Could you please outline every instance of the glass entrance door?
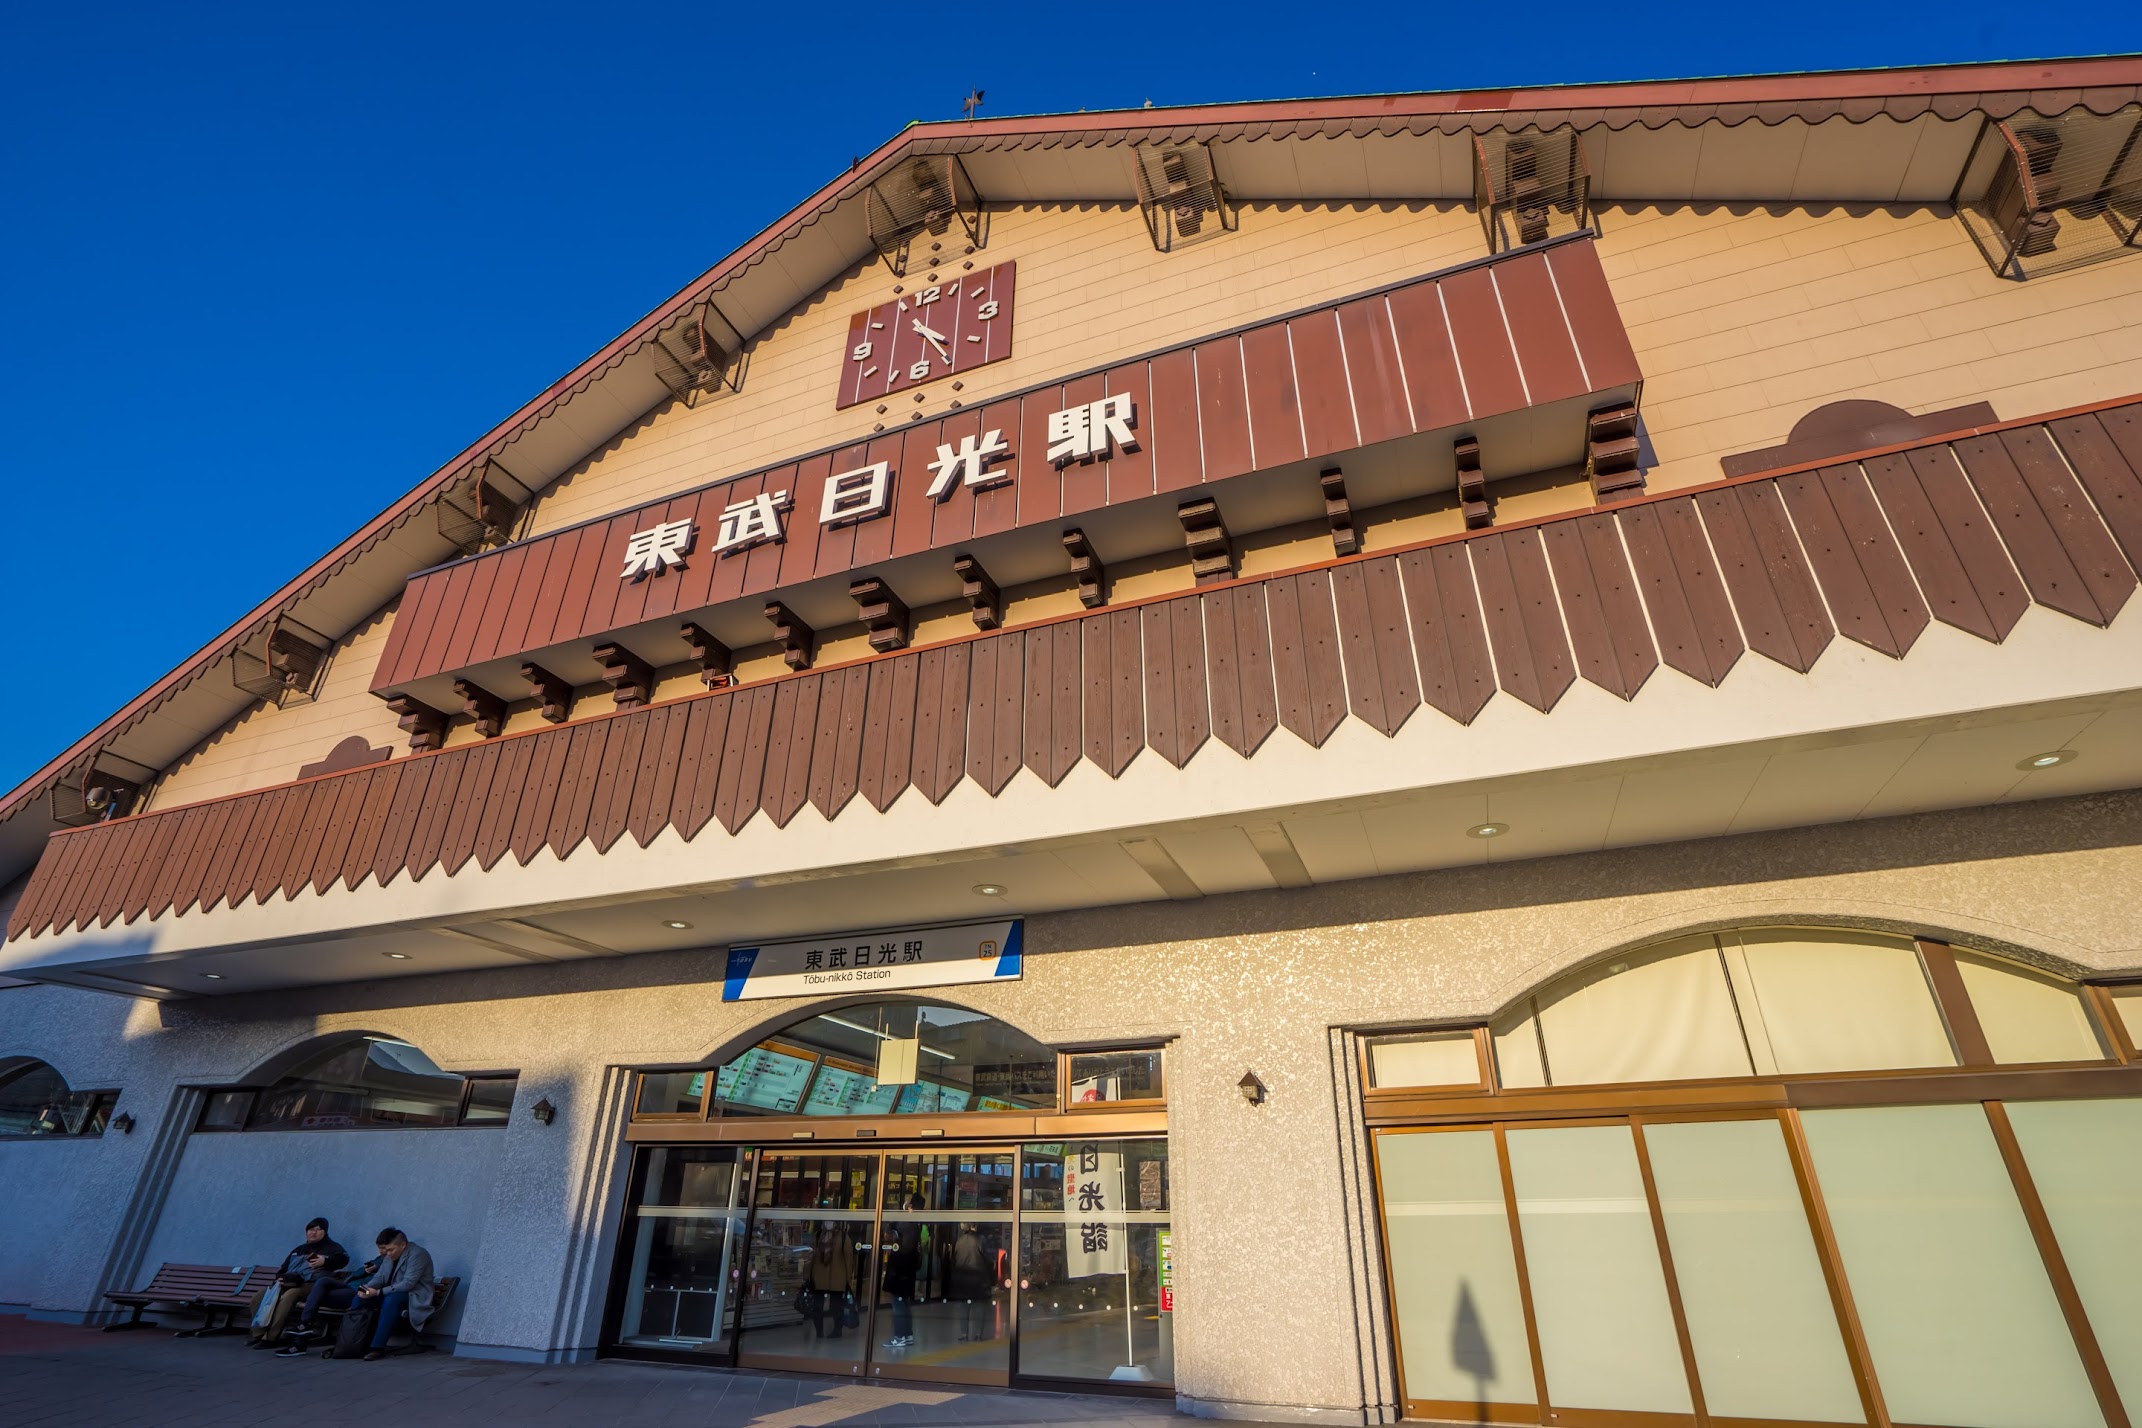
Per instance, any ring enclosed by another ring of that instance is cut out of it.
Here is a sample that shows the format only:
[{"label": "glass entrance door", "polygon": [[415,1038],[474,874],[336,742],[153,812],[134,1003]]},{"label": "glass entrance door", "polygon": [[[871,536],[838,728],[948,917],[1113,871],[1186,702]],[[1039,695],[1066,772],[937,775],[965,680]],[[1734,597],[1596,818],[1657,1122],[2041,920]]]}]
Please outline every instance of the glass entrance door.
[{"label": "glass entrance door", "polygon": [[1003,1148],[852,1154],[760,1152],[740,1304],[739,1363],[745,1366],[1005,1386],[1010,1374],[1017,1181],[1015,1151]]},{"label": "glass entrance door", "polygon": [[878,1377],[1003,1384],[1009,1380],[1017,1175],[1013,1151],[1001,1149],[888,1154],[885,1165],[879,1277],[875,1289],[876,1323],[871,1374]]},{"label": "glass entrance door", "polygon": [[739,1362],[746,1366],[859,1375],[865,1373],[871,1332],[872,1286],[877,1283],[877,1201],[882,1157],[876,1154],[793,1154],[762,1150],[754,1191],[739,1327]]},{"label": "glass entrance door", "polygon": [[1167,1142],[1156,1137],[978,1146],[821,1147],[641,1145],[636,1154],[605,1331],[606,1347],[642,1356],[886,1380],[1067,1389],[1091,1383],[1164,1394],[1173,1381],[1173,1290]]}]

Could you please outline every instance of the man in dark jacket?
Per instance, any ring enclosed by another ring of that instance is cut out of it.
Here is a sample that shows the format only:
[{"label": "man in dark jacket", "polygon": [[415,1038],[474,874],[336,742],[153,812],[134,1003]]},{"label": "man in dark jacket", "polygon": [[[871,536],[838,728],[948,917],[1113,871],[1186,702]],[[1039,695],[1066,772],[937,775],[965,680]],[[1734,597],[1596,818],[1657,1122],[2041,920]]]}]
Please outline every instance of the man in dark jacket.
[{"label": "man in dark jacket", "polygon": [[316,1217],[306,1225],[304,1240],[285,1256],[276,1282],[266,1293],[274,1298],[266,1321],[256,1320],[249,1332],[249,1347],[266,1350],[282,1337],[289,1318],[302,1301],[314,1281],[341,1269],[350,1261],[347,1252],[329,1237],[329,1221]]}]

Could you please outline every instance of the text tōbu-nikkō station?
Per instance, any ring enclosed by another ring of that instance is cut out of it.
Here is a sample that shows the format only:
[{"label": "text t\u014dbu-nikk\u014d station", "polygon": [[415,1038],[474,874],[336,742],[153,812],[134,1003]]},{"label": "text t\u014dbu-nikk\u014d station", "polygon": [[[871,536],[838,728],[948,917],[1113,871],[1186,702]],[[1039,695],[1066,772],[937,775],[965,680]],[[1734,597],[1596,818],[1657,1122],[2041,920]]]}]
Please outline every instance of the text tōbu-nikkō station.
[{"label": "text t\u014dbu-nikk\u014d station", "polygon": [[770,224],[0,800],[0,1313],[110,1323],[167,1267],[228,1266],[234,1315],[308,1216],[404,1227],[442,1276],[428,1338],[463,1355],[554,1363],[610,1355],[888,1380],[1157,1394],[1202,1415],[1349,1425],[1415,1419],[1600,1428],[2135,1428],[2142,1399],[2142,58],[1249,104],[914,125]]}]

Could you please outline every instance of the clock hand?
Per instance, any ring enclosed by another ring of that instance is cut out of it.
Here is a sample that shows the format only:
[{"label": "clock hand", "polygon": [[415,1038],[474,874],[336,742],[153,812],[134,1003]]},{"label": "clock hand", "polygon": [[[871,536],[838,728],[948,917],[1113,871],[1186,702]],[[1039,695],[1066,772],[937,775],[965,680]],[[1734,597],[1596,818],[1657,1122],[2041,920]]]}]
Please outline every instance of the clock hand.
[{"label": "clock hand", "polygon": [[928,327],[919,319],[912,319],[912,327],[915,332],[929,342],[936,350],[942,360],[950,362],[949,354],[944,344],[945,340],[943,335]]}]

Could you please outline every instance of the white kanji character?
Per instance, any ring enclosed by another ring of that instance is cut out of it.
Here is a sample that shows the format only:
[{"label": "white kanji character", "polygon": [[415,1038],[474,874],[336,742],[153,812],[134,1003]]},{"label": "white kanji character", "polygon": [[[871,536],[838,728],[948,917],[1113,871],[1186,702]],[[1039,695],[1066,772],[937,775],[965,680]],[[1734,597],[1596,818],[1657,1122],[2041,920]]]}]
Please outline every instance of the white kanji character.
[{"label": "white kanji character", "polygon": [[825,482],[819,520],[825,526],[835,526],[853,523],[884,515],[889,509],[891,485],[890,463],[881,461],[868,466],[830,476]]},{"label": "white kanji character", "polygon": [[962,436],[957,449],[941,443],[936,447],[937,455],[929,469],[936,474],[926,494],[933,500],[943,500],[957,483],[977,487],[996,484],[1009,478],[1009,473],[988,471],[989,463],[994,457],[1007,454],[1010,449],[999,429],[990,429],[979,438],[972,435]]},{"label": "white kanji character", "polygon": [[1059,464],[1110,454],[1112,444],[1127,450],[1136,448],[1137,443],[1132,427],[1135,417],[1134,401],[1128,394],[1117,394],[1051,414],[1048,419],[1049,459]]},{"label": "white kanji character", "polygon": [[694,533],[694,522],[688,518],[662,523],[629,537],[621,579],[637,580],[683,563],[682,557],[689,552]]},{"label": "white kanji character", "polygon": [[726,506],[721,515],[718,535],[713,544],[714,551],[726,553],[747,548],[763,542],[783,540],[784,532],[780,514],[792,505],[789,492],[764,493]]},{"label": "white kanji character", "polygon": [[1047,426],[1048,445],[1047,458],[1059,464],[1092,455],[1091,405],[1081,405],[1049,414]]},{"label": "white kanji character", "polygon": [[1107,454],[1111,440],[1117,448],[1128,450],[1137,449],[1137,440],[1132,430],[1135,413],[1133,398],[1126,393],[1106,397],[1093,405],[1090,426],[1094,443],[1099,452]]}]

